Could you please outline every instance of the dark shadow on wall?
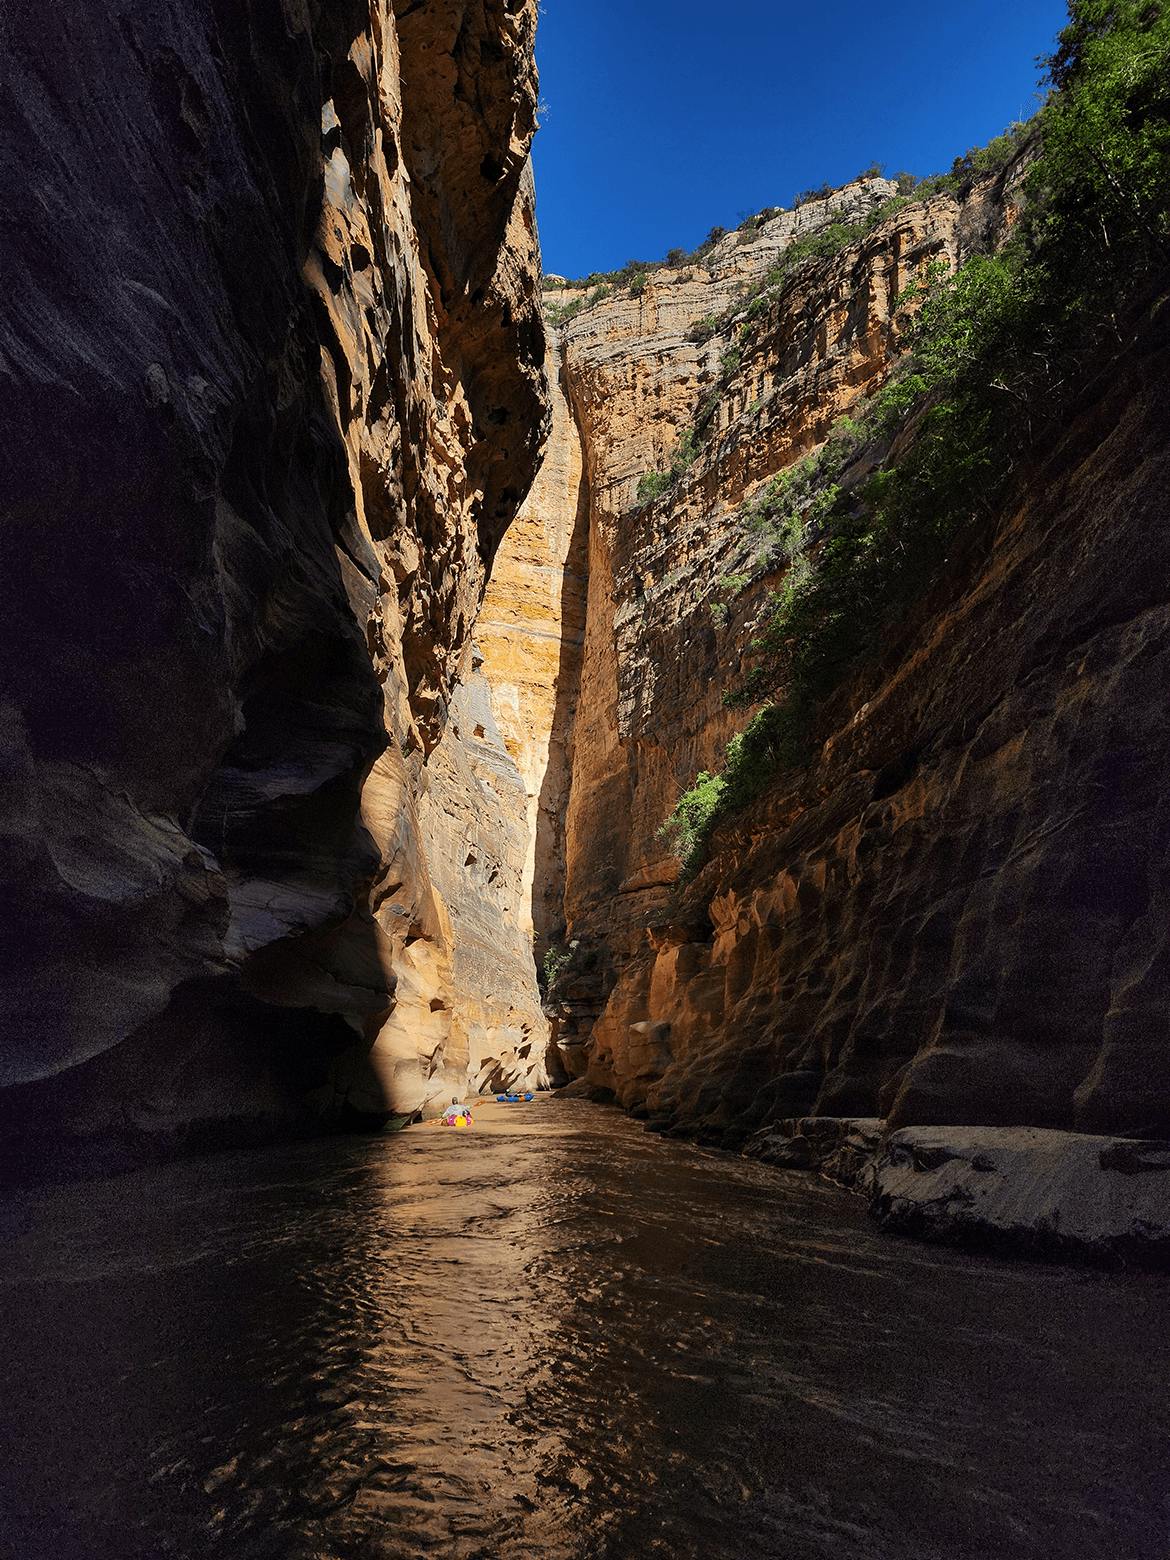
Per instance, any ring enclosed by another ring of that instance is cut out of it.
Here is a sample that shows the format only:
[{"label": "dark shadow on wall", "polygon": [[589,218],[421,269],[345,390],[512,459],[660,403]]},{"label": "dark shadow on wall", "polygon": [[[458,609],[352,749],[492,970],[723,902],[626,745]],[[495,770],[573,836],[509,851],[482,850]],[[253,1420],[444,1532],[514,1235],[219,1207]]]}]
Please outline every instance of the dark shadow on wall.
[{"label": "dark shadow on wall", "polygon": [[[332,4],[326,39],[268,0],[200,0],[168,9],[100,0],[14,14],[9,92],[0,110],[21,132],[22,157],[7,159],[5,209],[14,214],[13,295],[0,332],[7,452],[3,479],[5,698],[0,796],[0,869],[5,885],[0,962],[0,1131],[23,1172],[41,1158],[60,1166],[69,1140],[107,1141],[116,1163],[150,1147],[206,1146],[345,1122],[345,1108],[321,1093],[339,1049],[370,1044],[338,1012],[266,1006],[247,992],[247,963],[224,957],[229,884],[267,883],[274,903],[297,885],[306,925],[348,922],[376,964],[375,926],[360,910],[378,859],[357,813],[362,780],[385,743],[380,688],[355,611],[377,572],[356,541],[346,453],[322,385],[318,331],[302,274],[322,204],[321,116],[332,66],[370,21],[364,4]],[[296,937],[259,903],[255,940]],[[343,578],[338,546],[355,568]],[[389,971],[380,1006],[393,1003]]]},{"label": "dark shadow on wall", "polygon": [[[580,691],[588,591],[591,494],[584,448],[572,531],[565,559],[560,603],[561,633],[548,761],[541,789],[536,820],[535,861],[531,908],[538,968],[548,948],[562,939],[565,932],[566,825],[573,770],[574,723]],[[562,415],[575,419],[561,367]],[[575,428],[567,436],[578,437]]]}]

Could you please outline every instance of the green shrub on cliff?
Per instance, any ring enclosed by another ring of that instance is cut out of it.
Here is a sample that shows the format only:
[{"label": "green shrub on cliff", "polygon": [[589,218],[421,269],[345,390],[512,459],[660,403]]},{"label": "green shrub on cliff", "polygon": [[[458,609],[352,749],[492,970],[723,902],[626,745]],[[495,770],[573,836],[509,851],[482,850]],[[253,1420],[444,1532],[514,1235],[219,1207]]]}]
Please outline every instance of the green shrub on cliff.
[{"label": "green shrub on cliff", "polygon": [[719,328],[720,321],[718,316],[711,313],[692,322],[685,334],[686,339],[693,344],[704,344],[714,336]]},{"label": "green shrub on cliff", "polygon": [[[791,470],[771,520],[791,552],[796,541],[806,566],[794,585],[774,597],[750,648],[757,662],[727,702],[747,706],[779,687],[806,718],[835,687],[848,667],[872,646],[888,621],[917,598],[935,575],[960,527],[993,509],[1008,470],[1004,455],[1032,387],[1038,338],[1032,297],[1019,249],[973,258],[953,279],[927,296],[916,323],[911,368],[875,399],[847,444],[837,451],[830,442],[815,459]],[[837,481],[844,451],[880,440],[909,416],[915,419],[914,437],[898,462],[881,464],[862,486],[846,490]]]},{"label": "green shrub on cliff", "polygon": [[826,199],[835,193],[835,187],[827,183],[801,191],[794,195],[792,203],[793,210],[819,200]]},{"label": "green shrub on cliff", "polygon": [[807,260],[828,258],[836,255],[855,241],[862,231],[861,225],[833,222],[814,233],[793,242],[781,255],[776,265],[768,275],[767,282],[768,287],[775,287],[787,279],[790,274]]},{"label": "green shrub on cliff", "polygon": [[546,998],[552,997],[559,981],[573,960],[578,943],[574,941],[567,946],[555,943],[551,944],[546,951],[540,967],[541,983]]},{"label": "green shrub on cliff", "polygon": [[544,312],[546,320],[554,327],[558,327],[569,322],[579,314],[586,307],[586,300],[583,296],[566,303],[561,303],[546,300],[544,304]]},{"label": "green shrub on cliff", "polygon": [[680,479],[693,463],[698,453],[698,440],[696,430],[692,427],[684,430],[679,438],[666,470],[646,473],[640,478],[637,490],[637,502],[646,503],[664,494]]},{"label": "green shrub on cliff", "polygon": [[638,504],[650,502],[665,493],[671,486],[671,477],[667,472],[653,471],[643,474],[638,483],[636,495]]},{"label": "green shrub on cliff", "polygon": [[762,792],[779,764],[790,760],[801,733],[794,726],[790,710],[768,704],[758,710],[746,729],[728,742],[722,769],[716,774],[700,773],[659,829],[659,834],[682,861],[684,876],[690,876],[701,864],[711,832],[720,818],[747,805]]},{"label": "green shrub on cliff", "polygon": [[[764,705],[728,751],[721,773],[700,775],[664,826],[690,874],[701,864],[712,829],[764,787],[763,769],[797,761],[823,702],[884,632],[936,579],[962,531],[995,513],[1017,462],[1040,436],[1058,426],[1068,400],[1119,334],[1119,315],[1164,284],[1170,252],[1170,7],[1144,0],[1075,0],[1048,69],[1052,92],[1040,115],[1037,157],[1026,177],[1024,214],[1001,251],[970,258],[954,275],[928,274],[914,295],[922,301],[911,331],[909,359],[848,434],[849,458],[866,445],[877,453],[869,477],[841,482],[846,467],[833,441],[770,485],[755,505],[755,523],[791,564],[749,647],[755,665],[727,702]],[[1021,146],[1026,128],[1017,126],[980,153],[968,153],[943,180],[923,182],[917,193],[960,188],[970,177],[1006,166]],[[879,458],[899,429],[898,460]]]},{"label": "green shrub on cliff", "polygon": [[[761,280],[750,288],[742,286],[731,304],[719,315],[710,314],[694,321],[685,334],[688,341],[701,345],[737,324],[740,341],[745,338],[751,325],[766,312],[771,304],[806,265],[834,257],[864,237],[889,217],[913,203],[905,195],[897,195],[877,206],[867,218],[853,223],[835,222],[791,244]],[[721,377],[730,378],[738,368],[737,345],[733,344],[725,355],[726,362],[721,364]]]}]

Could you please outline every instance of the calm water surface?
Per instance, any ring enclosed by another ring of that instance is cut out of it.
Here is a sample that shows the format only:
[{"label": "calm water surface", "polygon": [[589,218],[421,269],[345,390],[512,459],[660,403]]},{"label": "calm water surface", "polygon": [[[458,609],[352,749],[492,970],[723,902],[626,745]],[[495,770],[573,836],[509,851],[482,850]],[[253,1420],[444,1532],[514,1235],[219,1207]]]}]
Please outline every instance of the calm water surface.
[{"label": "calm water surface", "polygon": [[333,1141],[220,1157],[5,1198],[0,1211],[0,1552],[14,1560],[228,1560],[390,1560],[419,1556],[562,1560],[638,1557],[951,1560],[1059,1557],[1166,1560],[1170,1547],[1170,1284],[1156,1277],[1121,1278],[968,1258],[875,1235],[856,1202],[805,1178],[655,1138],[617,1114],[579,1102],[544,1101],[485,1113],[473,1134],[419,1128],[395,1139]]}]

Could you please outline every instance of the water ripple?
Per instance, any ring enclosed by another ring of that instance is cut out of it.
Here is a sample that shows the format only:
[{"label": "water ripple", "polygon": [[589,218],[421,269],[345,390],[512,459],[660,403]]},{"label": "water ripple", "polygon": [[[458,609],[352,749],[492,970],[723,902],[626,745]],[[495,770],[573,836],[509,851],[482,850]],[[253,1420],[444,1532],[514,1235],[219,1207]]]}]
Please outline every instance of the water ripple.
[{"label": "water ripple", "polygon": [[95,1183],[19,1193],[0,1206],[0,1552],[20,1560],[416,1560],[630,1560],[647,1555],[716,1560],[799,1555],[805,1560],[1025,1560],[1066,1556],[1162,1560],[1169,1551],[1166,1283],[983,1261],[877,1237],[852,1199],[803,1178],[647,1135],[619,1115],[577,1102],[539,1101],[524,1110],[485,1111],[474,1134],[427,1132],[221,1156]]}]

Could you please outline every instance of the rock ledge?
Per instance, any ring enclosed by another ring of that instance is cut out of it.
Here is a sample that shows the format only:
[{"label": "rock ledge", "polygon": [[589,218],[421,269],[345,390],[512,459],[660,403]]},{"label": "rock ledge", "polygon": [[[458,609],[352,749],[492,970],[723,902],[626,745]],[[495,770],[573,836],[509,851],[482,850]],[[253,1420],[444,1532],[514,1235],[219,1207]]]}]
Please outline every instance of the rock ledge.
[{"label": "rock ledge", "polygon": [[988,1247],[1048,1259],[1170,1269],[1170,1144],[1030,1128],[914,1127],[890,1135],[868,1174],[872,1213],[883,1228],[949,1244]]},{"label": "rock ledge", "polygon": [[756,1133],[744,1153],[780,1167],[811,1169],[868,1197],[871,1213],[882,1229],[933,1242],[1051,1260],[1170,1270],[1170,1143],[1023,1127],[909,1127],[883,1137],[881,1120],[872,1118],[802,1118]]}]

